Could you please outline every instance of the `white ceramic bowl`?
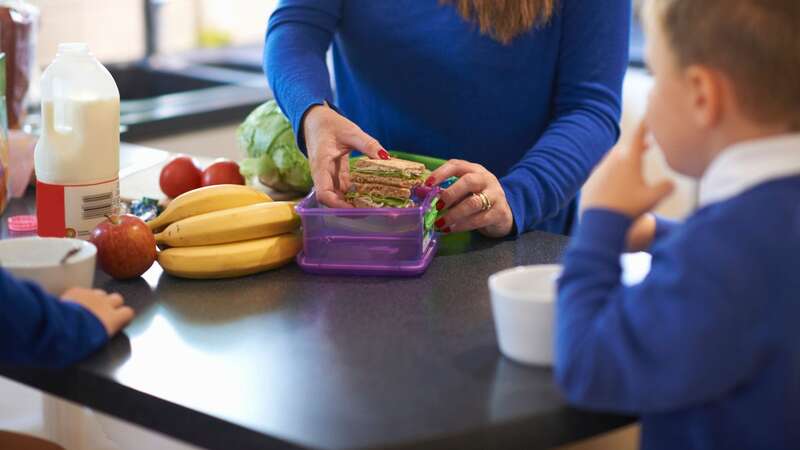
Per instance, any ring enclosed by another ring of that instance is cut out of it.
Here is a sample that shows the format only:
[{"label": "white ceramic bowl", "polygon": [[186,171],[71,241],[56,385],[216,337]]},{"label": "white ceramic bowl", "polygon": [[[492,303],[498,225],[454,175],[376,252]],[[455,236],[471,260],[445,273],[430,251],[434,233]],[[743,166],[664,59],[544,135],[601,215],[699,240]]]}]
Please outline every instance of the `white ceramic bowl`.
[{"label": "white ceramic bowl", "polygon": [[549,366],[553,363],[553,334],[555,302],[557,295],[557,280],[562,270],[562,265],[538,265],[513,268],[496,273],[489,278],[489,285],[493,313],[499,346],[502,353],[513,360],[525,364]]},{"label": "white ceramic bowl", "polygon": [[[0,241],[0,265],[18,278],[31,280],[38,283],[48,292],[54,295],[60,295],[67,289],[73,287],[91,288],[93,285],[97,250],[95,246],[88,242],[76,239],[27,237],[28,238],[9,239]],[[72,248],[79,248],[78,252],[70,257],[63,265],[59,262]]]}]

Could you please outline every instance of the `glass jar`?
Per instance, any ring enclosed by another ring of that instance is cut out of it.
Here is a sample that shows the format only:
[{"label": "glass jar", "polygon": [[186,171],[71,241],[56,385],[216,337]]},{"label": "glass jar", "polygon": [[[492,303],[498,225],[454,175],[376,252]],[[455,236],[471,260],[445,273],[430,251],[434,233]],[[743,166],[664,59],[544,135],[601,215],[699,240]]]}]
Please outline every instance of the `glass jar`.
[{"label": "glass jar", "polygon": [[11,129],[21,129],[25,119],[27,107],[27,97],[36,60],[36,41],[39,18],[39,10],[27,1],[21,0],[0,0],[0,51],[6,54],[6,83],[5,94],[7,105],[8,124]]},{"label": "glass jar", "polygon": [[10,182],[11,184],[9,167],[10,161],[7,128],[7,115],[5,91],[6,83],[6,55],[0,52],[0,215],[4,212],[11,195]]}]

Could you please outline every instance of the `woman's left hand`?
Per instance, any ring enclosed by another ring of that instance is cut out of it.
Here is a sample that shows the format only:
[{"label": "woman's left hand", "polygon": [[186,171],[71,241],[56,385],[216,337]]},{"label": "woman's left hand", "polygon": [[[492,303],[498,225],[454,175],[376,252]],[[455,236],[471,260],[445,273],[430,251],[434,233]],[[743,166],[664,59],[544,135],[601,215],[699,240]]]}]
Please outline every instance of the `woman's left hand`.
[{"label": "woman's left hand", "polygon": [[441,192],[439,201],[436,206],[439,210],[448,210],[436,223],[436,228],[446,233],[476,230],[489,237],[498,238],[510,235],[514,225],[512,212],[506,199],[504,191],[497,177],[480,165],[460,160],[450,160],[432,173],[426,183],[429,187],[443,182],[453,176],[459,177],[458,181]]}]

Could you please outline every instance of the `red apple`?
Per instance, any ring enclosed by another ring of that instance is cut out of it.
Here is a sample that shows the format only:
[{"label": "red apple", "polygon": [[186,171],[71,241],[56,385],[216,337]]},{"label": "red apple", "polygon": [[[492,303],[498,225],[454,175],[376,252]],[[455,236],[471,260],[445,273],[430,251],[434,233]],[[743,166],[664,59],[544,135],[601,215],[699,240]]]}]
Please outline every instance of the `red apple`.
[{"label": "red apple", "polygon": [[245,183],[244,177],[240,173],[240,169],[237,163],[233,161],[224,159],[218,159],[206,168],[202,173],[202,185],[206,186],[224,184],[235,184],[244,185]]},{"label": "red apple", "polygon": [[165,165],[161,171],[159,182],[161,190],[169,197],[174,198],[188,191],[201,187],[202,179],[202,171],[198,166],[195,160],[187,156],[178,156]]},{"label": "red apple", "polygon": [[113,278],[121,280],[139,277],[150,268],[156,259],[156,243],[153,233],[145,222],[135,216],[127,214],[119,216],[110,216],[92,231],[90,240],[97,248],[97,257],[100,268]]}]

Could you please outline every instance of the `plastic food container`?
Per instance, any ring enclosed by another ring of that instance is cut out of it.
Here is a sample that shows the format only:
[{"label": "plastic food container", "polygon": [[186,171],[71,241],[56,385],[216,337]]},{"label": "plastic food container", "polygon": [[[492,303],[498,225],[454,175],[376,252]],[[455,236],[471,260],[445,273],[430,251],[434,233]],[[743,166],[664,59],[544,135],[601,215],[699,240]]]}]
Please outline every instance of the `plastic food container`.
[{"label": "plastic food container", "polygon": [[302,221],[304,250],[297,257],[298,265],[306,272],[321,274],[384,276],[418,276],[426,271],[436,253],[438,242],[433,229],[437,213],[435,206],[439,189],[422,191],[424,198],[419,199],[419,206],[413,208],[347,209],[327,208],[318,203],[314,191],[295,207]]}]

